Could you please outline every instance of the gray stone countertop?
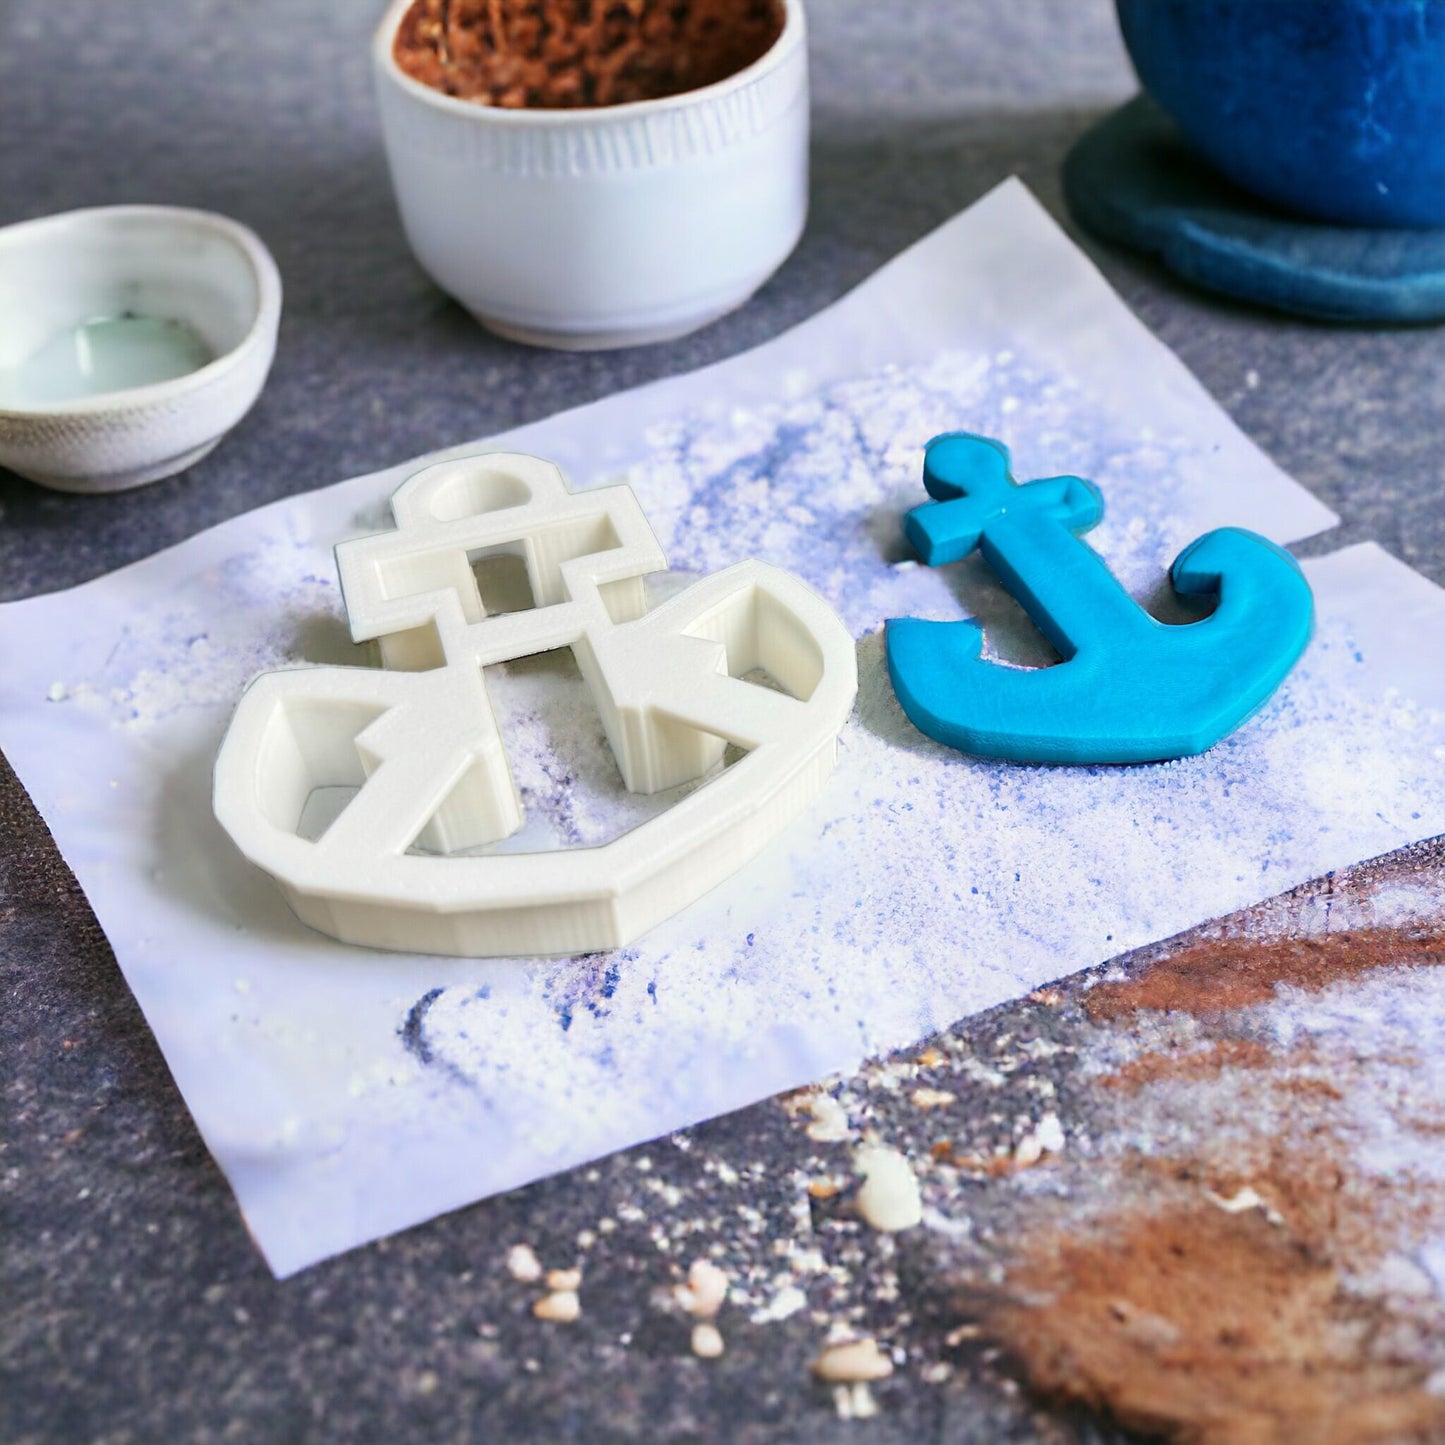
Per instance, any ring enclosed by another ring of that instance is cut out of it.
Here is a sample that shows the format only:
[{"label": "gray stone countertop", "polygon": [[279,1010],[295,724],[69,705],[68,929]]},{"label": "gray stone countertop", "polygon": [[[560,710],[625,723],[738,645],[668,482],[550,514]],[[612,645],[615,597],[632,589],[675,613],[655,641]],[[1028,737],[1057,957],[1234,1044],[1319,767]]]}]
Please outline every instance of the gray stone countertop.
[{"label": "gray stone countertop", "polygon": [[[1194,1439],[1213,1405],[1178,1396],[1178,1370],[1144,1400],[1134,1388],[1182,1329],[1137,1301],[1111,1299],[1105,1320],[1032,1317],[1022,1331],[999,1282],[1043,1267],[1008,1257],[1002,1241],[1045,1228],[1039,1197],[1012,1178],[1034,1162],[1040,1098],[1084,1146],[1053,1172],[1078,1199],[1128,1182],[1104,1164],[1130,1124],[1094,1075],[1117,1055],[1133,1014],[1093,1012],[1078,981],[985,1016],[840,1085],[852,1129],[886,1125],[939,1165],[927,1188],[964,1199],[971,1240],[875,1236],[861,1226],[846,1162],[806,1100],[767,1104],[429,1224],[276,1285],[252,1248],[88,907],[9,768],[0,766],[0,965],[5,976],[0,1437],[25,1441],[525,1439],[1076,1440],[1114,1438],[1117,1423]],[[811,0],[814,197],[800,250],[746,308],[694,337],[654,348],[592,356],[533,352],[490,337],[427,281],[410,258],[393,208],[369,88],[366,42],[380,5],[319,0],[7,0],[0,12],[0,224],[92,204],[145,201],[215,208],[253,225],[275,253],[287,290],[277,361],[260,403],[216,452],[184,476],[112,498],[65,497],[0,471],[0,600],[78,583],[263,503],[736,353],[807,317],[1009,174],[1019,174],[1064,223],[1057,168],[1076,135],[1134,88],[1105,0]],[[1112,283],[1264,449],[1344,518],[1320,549],[1370,537],[1444,585],[1445,329],[1319,328],[1195,295],[1151,264],[1080,238]],[[1377,1362],[1352,1315],[1319,1351],[1365,1395],[1392,1401],[1402,1439],[1439,1429],[1427,1384],[1445,1329],[1419,1305],[1414,1350]],[[718,1318],[727,1354],[704,1362],[688,1347],[694,1321],[670,1290],[710,1243],[740,1285],[791,1269],[809,1305],[770,1321],[730,1303]],[[1368,903],[1383,876],[1433,888],[1441,851],[1427,846],[1338,885],[1359,917],[1320,954],[1343,978],[1389,963],[1438,963],[1439,940],[1372,935]],[[550,1265],[586,1255],[583,1319],[567,1329],[534,1320],[527,1291],[500,1266],[507,1247],[526,1242]],[[1360,1240],[1310,1230],[1314,1205],[1261,1164],[1249,1178],[1298,1246],[1346,1281],[1364,1277]],[[1254,1060],[1272,1088],[1298,1085],[1299,1058],[1260,1062],[1249,1027],[1219,1024],[1259,999],[1197,1004],[1173,993],[1167,1005],[1198,1025],[1225,1072]],[[818,1384],[808,1370],[832,1324],[883,1340],[893,1373],[867,1388]],[[1232,925],[1248,937],[1329,935],[1335,882]],[[1093,1362],[1045,1348],[1055,1327],[1154,1353]],[[1203,1125],[1205,1103],[1185,1098],[1155,1134],[1177,1140]],[[1313,987],[1315,955],[1286,954],[1271,978]],[[937,1097],[949,1128],[928,1130],[898,1100]],[[1180,1178],[1241,1182],[1196,1149]],[[1153,954],[1109,976],[1149,982],[1173,957]],[[1425,1298],[1397,1268],[1381,1297]],[[1112,1265],[1145,1281],[1150,1270],[1126,1251]],[[1162,1226],[1157,1212],[1136,1225],[1128,1249]],[[1078,1270],[1054,1298],[1083,1300]]]}]

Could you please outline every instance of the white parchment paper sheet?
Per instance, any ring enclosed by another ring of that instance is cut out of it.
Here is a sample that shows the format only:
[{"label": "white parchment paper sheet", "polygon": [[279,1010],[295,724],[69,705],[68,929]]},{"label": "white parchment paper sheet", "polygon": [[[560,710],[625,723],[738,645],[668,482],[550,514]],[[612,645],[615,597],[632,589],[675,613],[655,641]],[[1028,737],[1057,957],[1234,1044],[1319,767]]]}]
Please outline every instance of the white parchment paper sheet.
[{"label": "white parchment paper sheet", "polygon": [[[1045,769],[986,764],[937,747],[910,729],[888,690],[878,627],[886,615],[983,616],[1009,655],[1029,655],[1013,606],[979,567],[926,570],[908,560],[898,517],[921,499],[921,445],[941,428],[979,429],[1009,441],[1020,478],[1076,470],[1102,484],[1111,512],[1091,538],[1137,594],[1153,592],[1178,547],[1211,525],[1248,525],[1283,543],[1320,530],[1335,519],[1254,449],[1016,183],[1010,182],[821,315],[752,354],[523,428],[490,444],[554,457],[579,487],[628,474],[676,567],[697,574],[753,554],[795,569],[827,595],[859,638],[861,693],[834,778],[816,806],[734,880],[627,951],[577,960],[453,960],[368,953],[307,932],[230,845],[209,812],[211,762],[238,694],[256,671],[298,661],[361,662],[345,632],[330,550],[336,541],[386,524],[385,501],[413,464],[275,504],[90,585],[0,608],[0,741],[86,891],[202,1131],[278,1275],[448,1209],[829,1073],[1048,980],[1281,890],[1330,868],[1445,830],[1445,684],[1417,663],[1445,652],[1445,594],[1371,546],[1310,565],[1321,611],[1317,639],[1274,703],[1207,757],[1146,769]],[[533,829],[565,846],[607,836],[631,816],[584,693],[565,667],[521,662],[488,674]]]}]

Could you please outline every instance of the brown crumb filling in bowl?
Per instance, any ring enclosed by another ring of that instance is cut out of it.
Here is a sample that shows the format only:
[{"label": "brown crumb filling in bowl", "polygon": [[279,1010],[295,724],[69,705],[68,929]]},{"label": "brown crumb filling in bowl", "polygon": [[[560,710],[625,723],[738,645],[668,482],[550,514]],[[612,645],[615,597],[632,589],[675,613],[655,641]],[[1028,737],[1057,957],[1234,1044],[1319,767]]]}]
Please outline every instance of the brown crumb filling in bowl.
[{"label": "brown crumb filling in bowl", "polygon": [[782,0],[414,0],[397,30],[393,55],[404,74],[445,94],[483,104],[511,108],[568,108],[608,106],[675,95],[721,81],[756,61],[777,41],[784,24]]}]

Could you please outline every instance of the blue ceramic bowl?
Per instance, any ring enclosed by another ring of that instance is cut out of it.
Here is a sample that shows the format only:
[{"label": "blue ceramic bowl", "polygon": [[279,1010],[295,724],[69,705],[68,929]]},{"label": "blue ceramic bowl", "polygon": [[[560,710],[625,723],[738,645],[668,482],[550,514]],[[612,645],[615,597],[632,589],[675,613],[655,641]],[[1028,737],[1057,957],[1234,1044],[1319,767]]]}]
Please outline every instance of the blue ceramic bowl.
[{"label": "blue ceramic bowl", "polygon": [[1314,218],[1355,226],[1445,227],[1445,0],[1116,0],[1125,41],[1145,89],[1174,120],[1192,146],[1235,183],[1270,201]]}]

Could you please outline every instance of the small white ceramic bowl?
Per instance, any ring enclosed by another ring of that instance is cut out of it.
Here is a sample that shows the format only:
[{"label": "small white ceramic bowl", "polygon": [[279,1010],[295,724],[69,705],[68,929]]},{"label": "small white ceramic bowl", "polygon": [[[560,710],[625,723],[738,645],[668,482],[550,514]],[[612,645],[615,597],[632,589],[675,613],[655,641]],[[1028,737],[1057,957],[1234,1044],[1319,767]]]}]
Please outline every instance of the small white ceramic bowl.
[{"label": "small white ceramic bowl", "polygon": [[753,64],[715,84],[666,98],[607,107],[572,109],[505,109],[452,98],[403,74],[393,56],[394,37],[411,0],[394,0],[372,43],[374,70],[384,140],[404,229],[415,256],[431,277],[492,331],[530,344],[576,350],[606,349],[669,339],[693,331],[743,304],[791,253],[805,225],[808,187],[808,86],[802,0],[783,0],[784,26],[774,45]]},{"label": "small white ceramic bowl", "polygon": [[[262,388],[274,353],[281,301],[280,278],[270,253],[249,229],[224,217],[203,211],[154,206],[117,206],[73,211],[0,228],[0,464],[49,487],[78,492],[111,492],[173,475],[200,460],[249,409]],[[142,327],[140,340],[110,330],[108,352],[92,368],[90,341],[107,328]],[[169,373],[155,365],[155,346],[168,347],[176,364]]]}]

